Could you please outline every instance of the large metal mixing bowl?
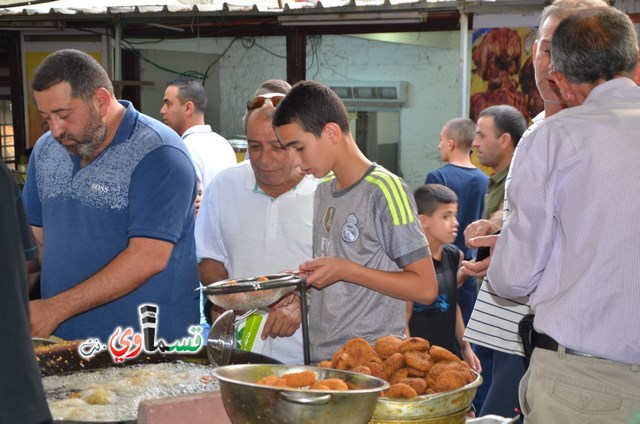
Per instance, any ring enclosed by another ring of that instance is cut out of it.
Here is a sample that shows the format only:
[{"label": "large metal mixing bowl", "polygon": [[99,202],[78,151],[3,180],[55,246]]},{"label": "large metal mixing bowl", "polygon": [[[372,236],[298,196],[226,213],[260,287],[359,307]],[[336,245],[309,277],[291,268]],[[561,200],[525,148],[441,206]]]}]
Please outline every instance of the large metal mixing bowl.
[{"label": "large metal mixing bowl", "polygon": [[[382,379],[362,374],[338,370],[304,366],[249,364],[251,365],[233,365],[215,368],[212,374],[218,378],[223,402],[226,410],[233,423],[246,424],[285,424],[289,423],[322,424],[348,423],[353,424],[367,424],[376,406],[380,392],[388,388],[389,384]],[[271,375],[279,376],[312,369],[319,379],[338,378],[343,380],[353,389],[346,391],[323,391],[266,386],[255,384],[259,379]]]},{"label": "large metal mixing bowl", "polygon": [[371,419],[371,423],[390,423],[404,420],[408,422],[418,421],[427,423],[440,422],[432,419],[459,415],[458,421],[446,421],[449,423],[460,422],[464,423],[464,414],[469,409],[478,388],[482,382],[482,376],[474,372],[477,376],[473,382],[452,391],[428,395],[424,395],[409,399],[396,399],[381,397]]}]

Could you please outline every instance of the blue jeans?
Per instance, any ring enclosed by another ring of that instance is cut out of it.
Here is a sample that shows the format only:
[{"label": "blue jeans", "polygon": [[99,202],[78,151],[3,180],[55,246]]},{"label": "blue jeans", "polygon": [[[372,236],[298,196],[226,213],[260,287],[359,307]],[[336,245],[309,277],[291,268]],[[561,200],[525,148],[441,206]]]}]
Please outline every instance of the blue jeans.
[{"label": "blue jeans", "polygon": [[473,349],[481,363],[483,382],[478,388],[475,397],[473,401],[473,405],[477,414],[482,410],[483,404],[490,388],[492,379],[493,350],[489,348],[479,345],[473,345]]},{"label": "blue jeans", "polygon": [[517,355],[513,355],[497,351],[493,351],[493,361],[492,376],[490,386],[480,412],[480,416],[492,414],[510,418],[517,415],[515,409],[519,407],[518,392],[519,384],[527,369],[524,357]]},{"label": "blue jeans", "polygon": [[477,287],[477,282],[475,277],[469,277],[457,291],[456,295],[457,297],[457,302],[461,309],[465,326],[467,325],[474,307],[477,297],[478,290]]}]

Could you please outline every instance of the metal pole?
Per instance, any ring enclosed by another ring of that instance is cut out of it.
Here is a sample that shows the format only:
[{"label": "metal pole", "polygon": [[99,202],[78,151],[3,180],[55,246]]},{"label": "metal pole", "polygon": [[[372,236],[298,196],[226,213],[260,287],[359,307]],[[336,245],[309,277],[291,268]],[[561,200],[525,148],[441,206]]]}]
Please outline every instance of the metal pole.
[{"label": "metal pole", "polygon": [[464,10],[464,6],[459,6],[458,8],[460,15],[460,45],[461,67],[461,100],[460,117],[469,117],[470,109],[470,80],[471,72],[469,56],[469,42],[468,17]]},{"label": "metal pole", "polygon": [[302,321],[301,323],[302,327],[303,345],[304,365],[310,365],[310,346],[308,330],[308,319],[307,312],[308,314],[307,306],[305,286],[306,286],[306,280],[302,278],[302,281],[298,284],[298,288],[300,297],[300,301],[301,317]]},{"label": "metal pole", "polygon": [[120,82],[121,78],[122,72],[121,65],[121,22],[119,17],[116,17],[114,29],[114,57],[113,64],[114,62],[113,79]]}]

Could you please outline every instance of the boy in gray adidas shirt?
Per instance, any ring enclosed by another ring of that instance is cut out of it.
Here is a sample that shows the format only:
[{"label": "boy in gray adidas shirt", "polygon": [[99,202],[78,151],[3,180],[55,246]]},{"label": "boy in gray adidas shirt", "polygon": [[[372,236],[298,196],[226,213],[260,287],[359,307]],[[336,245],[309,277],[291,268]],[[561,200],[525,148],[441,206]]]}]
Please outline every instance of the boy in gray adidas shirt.
[{"label": "boy in gray adidas shirt", "polygon": [[302,81],[294,86],[278,106],[274,120],[277,136],[304,172],[323,179],[315,192],[313,244],[314,259],[301,265],[300,270],[305,272],[310,291],[309,326],[312,363],[327,359],[350,338],[362,337],[370,342],[389,334],[402,335],[406,324],[405,299],[430,305],[437,297],[437,283],[428,245],[418,219],[413,196],[404,180],[367,159],[359,149],[349,130],[348,114],[341,100],[330,88],[313,81]]}]

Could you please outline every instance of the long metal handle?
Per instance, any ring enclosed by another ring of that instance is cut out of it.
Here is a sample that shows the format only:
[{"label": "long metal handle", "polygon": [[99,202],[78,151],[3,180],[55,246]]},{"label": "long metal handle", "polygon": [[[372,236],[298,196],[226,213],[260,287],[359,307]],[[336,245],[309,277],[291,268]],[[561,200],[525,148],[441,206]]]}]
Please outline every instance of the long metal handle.
[{"label": "long metal handle", "polygon": [[306,281],[304,278],[298,285],[299,296],[300,298],[301,320],[303,341],[303,357],[305,365],[310,365],[310,345],[308,329],[308,312],[306,298],[306,294],[305,289]]}]

